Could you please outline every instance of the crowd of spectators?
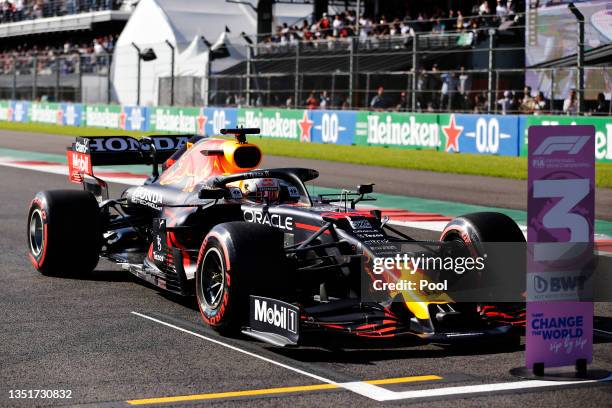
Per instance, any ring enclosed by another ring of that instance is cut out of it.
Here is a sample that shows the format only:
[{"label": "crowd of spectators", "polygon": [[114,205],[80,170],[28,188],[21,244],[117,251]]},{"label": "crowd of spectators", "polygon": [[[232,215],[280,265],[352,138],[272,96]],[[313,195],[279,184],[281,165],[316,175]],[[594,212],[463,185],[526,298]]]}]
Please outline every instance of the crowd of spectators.
[{"label": "crowd of spectators", "polygon": [[59,16],[95,11],[119,9],[123,4],[124,0],[0,0],[0,23],[7,23],[40,18]]},{"label": "crowd of spectators", "polygon": [[54,73],[58,67],[62,75],[80,72],[85,73],[91,72],[104,73],[108,69],[109,56],[113,51],[116,40],[116,35],[108,35],[99,37],[87,42],[66,41],[63,45],[54,47],[50,46],[40,47],[25,44],[10,50],[0,51],[0,74],[11,75],[16,71],[16,75],[32,75],[35,66],[37,74],[42,75]]},{"label": "crowd of spectators", "polygon": [[389,18],[383,15],[376,18],[363,15],[357,17],[355,10],[348,10],[332,16],[324,12],[321,19],[311,23],[304,19],[301,24],[291,25],[285,24],[276,27],[274,33],[263,42],[267,44],[291,44],[299,42],[315,42],[319,40],[339,39],[357,36],[362,39],[373,38],[388,38],[414,35],[414,33],[432,33],[436,34],[451,33],[472,33],[480,36],[484,28],[497,27],[501,24],[519,20],[521,14],[516,10],[513,0],[497,0],[495,7],[491,6],[489,0],[481,0],[474,3],[470,16],[465,16],[461,10],[452,10],[444,11],[438,7],[429,13],[420,12],[415,15],[406,14],[405,16]]}]

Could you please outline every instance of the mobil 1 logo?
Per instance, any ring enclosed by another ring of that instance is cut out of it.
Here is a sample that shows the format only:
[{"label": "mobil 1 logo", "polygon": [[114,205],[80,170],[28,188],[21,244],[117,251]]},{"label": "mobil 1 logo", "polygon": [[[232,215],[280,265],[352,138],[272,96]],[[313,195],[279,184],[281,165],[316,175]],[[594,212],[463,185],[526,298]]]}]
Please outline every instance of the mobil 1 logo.
[{"label": "mobil 1 logo", "polygon": [[158,219],[154,219],[153,226],[153,231],[152,254],[154,261],[160,263],[164,263],[166,260],[166,255],[168,251],[166,239],[166,220],[162,218]]},{"label": "mobil 1 logo", "polygon": [[292,343],[296,344],[299,337],[299,308],[290,304],[274,299],[250,295],[250,328],[254,331],[273,334],[280,336]]}]

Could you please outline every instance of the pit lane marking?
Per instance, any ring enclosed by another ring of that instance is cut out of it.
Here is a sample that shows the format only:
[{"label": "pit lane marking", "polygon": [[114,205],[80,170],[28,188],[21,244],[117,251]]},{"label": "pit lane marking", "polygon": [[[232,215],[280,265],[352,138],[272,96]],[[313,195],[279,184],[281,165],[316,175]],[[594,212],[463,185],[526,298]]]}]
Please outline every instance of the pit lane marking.
[{"label": "pit lane marking", "polygon": [[[283,387],[237,391],[186,395],[178,396],[162,397],[128,400],[125,402],[131,405],[160,404],[158,403],[180,402],[200,400],[229,398],[255,396],[295,393],[326,390],[342,389],[341,383],[336,384],[321,384],[298,386]],[[366,383],[375,385],[396,384],[440,380],[444,377],[433,375],[425,375],[423,376],[415,376],[363,381]]]}]

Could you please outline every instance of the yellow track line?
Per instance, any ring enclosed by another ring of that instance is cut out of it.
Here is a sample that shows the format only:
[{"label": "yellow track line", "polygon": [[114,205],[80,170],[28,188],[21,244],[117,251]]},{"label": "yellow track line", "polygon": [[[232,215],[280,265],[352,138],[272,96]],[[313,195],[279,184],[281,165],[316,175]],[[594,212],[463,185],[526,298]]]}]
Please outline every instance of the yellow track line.
[{"label": "yellow track line", "polygon": [[[341,386],[334,384],[319,384],[314,385],[297,386],[261,389],[238,391],[177,396],[149,398],[129,400],[125,402],[131,405],[139,405],[189,401],[227,398],[278,394],[337,389]],[[423,376],[416,376],[395,378],[374,380],[364,381],[367,383],[375,385],[393,384],[413,382],[439,380],[443,378],[435,375],[425,375]]]}]

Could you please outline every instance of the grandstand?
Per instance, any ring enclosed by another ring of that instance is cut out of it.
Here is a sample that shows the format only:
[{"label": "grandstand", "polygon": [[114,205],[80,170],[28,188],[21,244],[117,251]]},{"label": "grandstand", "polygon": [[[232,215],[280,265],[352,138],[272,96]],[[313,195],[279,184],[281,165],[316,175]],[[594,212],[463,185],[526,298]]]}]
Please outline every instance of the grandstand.
[{"label": "grandstand", "polygon": [[75,0],[19,1],[7,0],[0,8],[0,94],[0,98],[66,101],[108,102],[108,75],[115,41],[129,19],[134,6],[135,1],[97,0],[89,1]]},{"label": "grandstand", "polygon": [[[563,48],[575,40],[578,24],[563,1],[551,1],[526,11],[524,0],[427,1],[389,0],[246,0],[175,1],[163,0],[50,0],[42,3],[8,0],[9,8],[2,8],[0,19],[0,98],[154,105],[233,106],[392,110],[417,112],[562,113],[569,97],[572,113],[586,113],[608,107],[612,40],[606,30],[606,1],[577,2],[586,15],[584,54]],[[548,32],[562,31],[564,42],[547,49]],[[143,61],[138,50],[150,49],[155,57],[149,62]],[[571,89],[577,88],[577,102],[584,98],[584,104],[571,102]],[[230,51],[225,55],[210,52],[215,46]],[[161,23],[146,25],[155,14]]]}]

